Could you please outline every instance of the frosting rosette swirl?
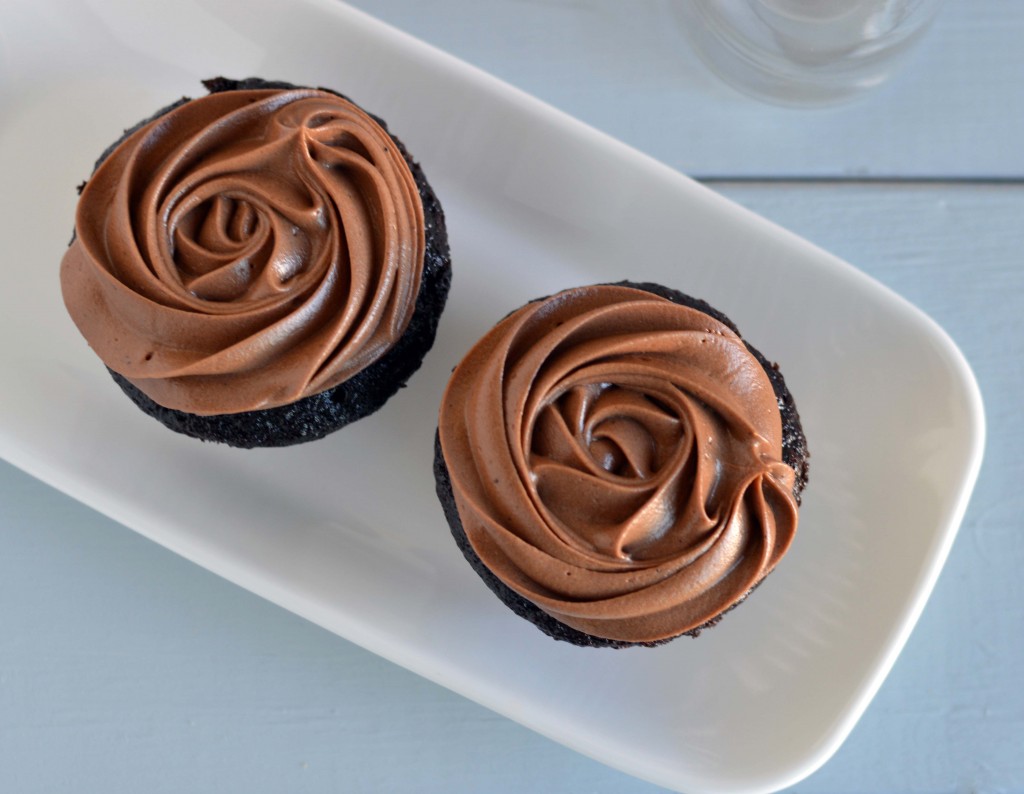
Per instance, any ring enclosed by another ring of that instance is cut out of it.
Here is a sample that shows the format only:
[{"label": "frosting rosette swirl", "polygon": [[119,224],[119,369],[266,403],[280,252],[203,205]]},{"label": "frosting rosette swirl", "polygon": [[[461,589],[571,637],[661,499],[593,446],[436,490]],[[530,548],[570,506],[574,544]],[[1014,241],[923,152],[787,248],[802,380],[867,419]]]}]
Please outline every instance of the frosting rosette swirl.
[{"label": "frosting rosette swirl", "polygon": [[630,643],[658,642],[700,627],[739,601],[774,568],[794,538],[797,522],[794,470],[784,463],[779,403],[765,369],[733,330],[707,314],[631,286],[603,285],[573,289],[529,304],[505,318],[475,345],[452,374],[439,417],[439,440],[461,526],[475,555],[502,583],[561,623],[591,636]]},{"label": "frosting rosette swirl", "polygon": [[76,325],[105,364],[163,407],[201,415],[230,414],[285,405],[337,386],[380,358],[402,336],[412,317],[423,271],[424,217],[416,182],[400,148],[376,120],[348,100],[324,90],[263,88],[221,92],[179,104],[130,134],[99,165],[82,192],[76,216],[76,236],[61,265],[64,301]]}]

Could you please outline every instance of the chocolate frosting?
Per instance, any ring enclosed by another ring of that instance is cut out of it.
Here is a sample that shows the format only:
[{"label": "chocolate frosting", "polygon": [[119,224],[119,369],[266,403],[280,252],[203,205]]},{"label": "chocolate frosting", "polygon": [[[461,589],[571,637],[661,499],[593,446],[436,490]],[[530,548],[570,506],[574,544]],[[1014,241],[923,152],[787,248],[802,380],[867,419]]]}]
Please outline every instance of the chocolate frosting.
[{"label": "chocolate frosting", "polygon": [[334,387],[377,360],[403,335],[413,313],[422,275],[425,242],[423,211],[412,171],[385,129],[360,108],[337,95],[315,89],[224,91],[181,104],[128,136],[99,166],[83,190],[76,215],[76,236],[61,264],[62,292],[71,317],[102,361],[163,407],[206,416],[281,406]]},{"label": "chocolate frosting", "polygon": [[596,637],[629,642],[654,642],[697,628],[739,601],[774,568],[794,538],[797,522],[794,471],[782,461],[782,425],[777,399],[764,369],[732,329],[704,313],[633,288],[607,285],[574,289],[527,305],[502,321],[478,342],[454,371],[440,411],[439,437],[461,523],[475,554],[503,583],[566,625]]}]

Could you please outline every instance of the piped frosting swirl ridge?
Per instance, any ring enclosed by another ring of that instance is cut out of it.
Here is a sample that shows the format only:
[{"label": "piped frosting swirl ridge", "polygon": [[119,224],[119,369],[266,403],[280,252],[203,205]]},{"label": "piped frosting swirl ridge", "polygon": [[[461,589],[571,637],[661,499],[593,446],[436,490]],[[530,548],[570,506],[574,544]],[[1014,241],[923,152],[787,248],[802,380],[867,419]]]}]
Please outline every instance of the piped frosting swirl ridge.
[{"label": "piped frosting swirl ridge", "polygon": [[162,406],[201,415],[235,413],[284,405],[336,386],[380,358],[406,330],[414,310],[422,274],[425,242],[423,211],[414,177],[401,151],[382,126],[354,104],[332,93],[314,89],[221,91],[180,105],[131,134],[100,164],[82,192],[76,217],[76,237],[61,263],[61,282],[65,303],[78,328],[105,364]]}]

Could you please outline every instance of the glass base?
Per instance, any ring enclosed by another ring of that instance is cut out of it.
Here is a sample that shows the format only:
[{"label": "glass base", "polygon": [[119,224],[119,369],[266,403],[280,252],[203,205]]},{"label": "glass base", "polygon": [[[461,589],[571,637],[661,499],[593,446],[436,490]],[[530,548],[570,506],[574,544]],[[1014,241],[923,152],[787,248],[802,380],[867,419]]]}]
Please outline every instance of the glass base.
[{"label": "glass base", "polygon": [[735,88],[758,99],[782,105],[802,107],[828,106],[848,102],[887,80],[909,50],[926,31],[940,3],[921,0],[819,0],[801,15],[793,9],[807,0],[676,0],[674,8],[696,52],[711,71]]}]

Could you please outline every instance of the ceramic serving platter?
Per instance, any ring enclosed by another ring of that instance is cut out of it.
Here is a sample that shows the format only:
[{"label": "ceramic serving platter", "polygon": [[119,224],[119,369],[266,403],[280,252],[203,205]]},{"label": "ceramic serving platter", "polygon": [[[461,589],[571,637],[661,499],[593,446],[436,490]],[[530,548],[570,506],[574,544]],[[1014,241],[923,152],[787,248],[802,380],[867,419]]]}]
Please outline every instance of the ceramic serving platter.
[{"label": "ceramic serving platter", "polygon": [[[602,762],[671,788],[693,792],[764,792],[792,784],[822,764],[846,737],[890,668],[924,605],[954,537],[980,464],[985,429],[978,389],[965,361],[943,331],[914,307],[850,266],[643,155],[436,49],[341,4],[319,0],[200,0],[152,5],[119,0],[15,2],[0,8],[0,240],[5,289],[0,292],[0,455],[25,470],[204,567],[351,640]],[[240,451],[179,438],[134,408],[120,393],[66,316],[58,289],[57,266],[71,233],[75,191],[104,147],[132,124],[217,74],[273,78],[336,88],[385,118],[423,164],[448,213],[455,281],[436,346],[413,381],[378,414],[317,443],[281,450]],[[569,286],[624,278],[657,281],[707,299],[731,316],[754,344],[780,363],[800,407],[812,452],[811,478],[793,551],[752,598],[714,630],[652,650],[594,651],[553,642],[500,606],[465,564],[452,541],[434,493],[431,465],[437,406],[448,372],[481,333],[522,302]]]}]

